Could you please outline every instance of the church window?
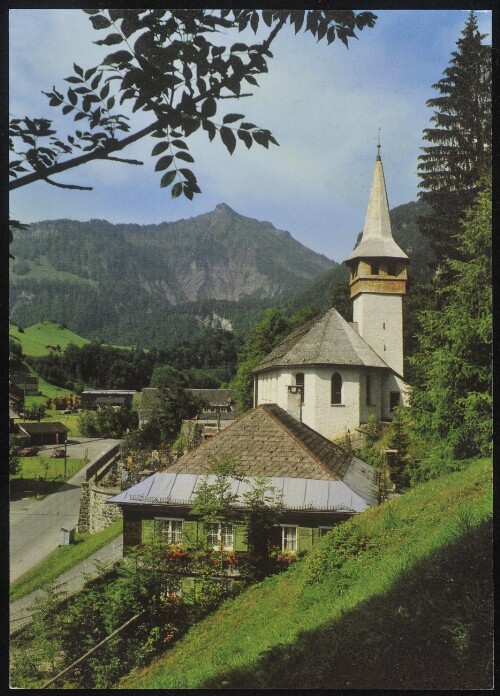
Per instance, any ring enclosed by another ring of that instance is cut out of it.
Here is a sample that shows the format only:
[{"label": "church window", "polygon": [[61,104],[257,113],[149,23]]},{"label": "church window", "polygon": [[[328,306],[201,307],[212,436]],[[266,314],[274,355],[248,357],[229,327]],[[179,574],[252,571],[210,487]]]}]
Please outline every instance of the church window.
[{"label": "church window", "polygon": [[397,274],[396,268],[396,264],[393,262],[389,262],[387,265],[387,274],[390,276],[396,276]]},{"label": "church window", "polygon": [[301,387],[301,403],[304,404],[304,373],[296,373],[295,380],[295,385]]},{"label": "church window", "polygon": [[332,405],[337,405],[342,404],[342,378],[340,374],[334,373],[331,379],[331,401]]},{"label": "church window", "polygon": [[378,262],[372,262],[371,265],[371,275],[377,275],[379,274],[380,266]]},{"label": "church window", "polygon": [[370,405],[368,406],[374,405],[372,404],[371,381],[371,377],[368,373],[366,376],[366,383],[365,381],[366,389],[366,405]]},{"label": "church window", "polygon": [[400,401],[400,392],[398,391],[394,391],[390,392],[390,405],[389,407],[391,411],[393,410],[399,405]]}]

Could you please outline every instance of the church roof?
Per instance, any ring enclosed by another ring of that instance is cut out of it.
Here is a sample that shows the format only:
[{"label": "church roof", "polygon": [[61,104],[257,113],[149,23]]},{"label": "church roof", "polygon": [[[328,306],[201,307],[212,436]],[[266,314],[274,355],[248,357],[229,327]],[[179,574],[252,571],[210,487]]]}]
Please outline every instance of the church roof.
[{"label": "church roof", "polygon": [[381,158],[377,155],[372,181],[368,206],[362,238],[359,244],[347,258],[346,262],[357,258],[378,257],[400,259],[408,259],[407,255],[394,240],[392,234],[385,180]]},{"label": "church roof", "polygon": [[385,368],[390,369],[386,362],[382,359],[348,322],[340,315],[336,309],[332,308],[321,316],[314,319],[293,331],[281,342],[254,368],[254,373],[280,366],[298,366],[310,364],[345,365]]},{"label": "church roof", "polygon": [[342,481],[353,491],[371,505],[378,501],[378,472],[372,467],[321,435],[274,404],[264,404],[249,412],[208,440],[184,455],[174,464],[167,469],[168,473],[193,474],[210,474],[214,460],[224,455],[232,458],[236,462],[238,474],[255,477],[259,476]]}]

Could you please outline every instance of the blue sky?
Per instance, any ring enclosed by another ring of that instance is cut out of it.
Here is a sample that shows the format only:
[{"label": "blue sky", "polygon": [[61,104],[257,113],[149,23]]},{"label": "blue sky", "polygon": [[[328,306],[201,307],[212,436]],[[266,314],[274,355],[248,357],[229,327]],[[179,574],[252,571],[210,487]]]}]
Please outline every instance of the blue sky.
[{"label": "blue sky", "polygon": [[[200,132],[189,139],[201,192],[192,202],[182,198],[172,200],[169,192],[162,188],[149,155],[155,140],[143,140],[121,154],[145,161],[143,168],[116,163],[91,163],[56,178],[61,182],[95,186],[93,192],[64,190],[39,183],[11,192],[10,215],[25,222],[62,218],[85,220],[100,218],[113,222],[156,223],[192,217],[211,210],[223,201],[243,215],[272,222],[307,246],[339,262],[347,256],[363,226],[376,150],[377,128],[381,128],[382,157],[391,208],[417,199],[417,160],[422,144],[422,132],[433,112],[424,103],[436,93],[431,86],[440,79],[468,16],[464,10],[378,10],[375,28],[362,30],[347,50],[339,41],[317,43],[309,33],[296,35],[288,28],[275,41],[268,74],[259,78],[260,86],[251,98],[227,104],[227,111],[245,113],[247,119],[271,130],[281,147],[246,149],[242,144],[231,156],[218,139],[211,143]],[[10,113],[20,118],[26,115],[58,119],[60,111],[50,107],[41,90],[67,86],[63,79],[71,74],[73,61],[85,68],[95,65],[104,50],[91,43],[104,33],[94,31],[82,10],[26,10],[10,11]],[[477,12],[481,32],[491,34],[491,12]],[[147,125],[146,115],[138,115],[138,126]]]}]

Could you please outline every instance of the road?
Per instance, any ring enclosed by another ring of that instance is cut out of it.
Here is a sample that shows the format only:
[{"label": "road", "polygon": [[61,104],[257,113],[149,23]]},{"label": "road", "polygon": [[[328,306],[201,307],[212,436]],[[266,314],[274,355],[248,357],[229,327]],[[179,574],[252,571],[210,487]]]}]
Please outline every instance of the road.
[{"label": "road", "polygon": [[[33,498],[10,502],[10,581],[12,582],[38,563],[60,544],[60,531],[62,526],[74,527],[77,523],[79,511],[80,485],[84,478],[86,469],[96,457],[120,441],[112,439],[79,438],[77,442],[74,438],[67,448],[67,455],[73,457],[84,457],[86,452],[90,462],[57,491],[40,501]],[[53,446],[46,448],[52,450]]]}]

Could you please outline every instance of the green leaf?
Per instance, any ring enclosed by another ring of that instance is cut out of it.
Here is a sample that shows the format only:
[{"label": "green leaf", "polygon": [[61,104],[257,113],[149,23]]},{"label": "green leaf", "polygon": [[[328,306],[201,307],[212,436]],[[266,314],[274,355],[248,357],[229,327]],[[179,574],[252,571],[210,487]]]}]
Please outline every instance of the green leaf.
[{"label": "green leaf", "polygon": [[83,69],[75,63],[74,62],[73,66],[75,73],[82,77],[83,77]]},{"label": "green leaf", "polygon": [[203,129],[207,131],[209,138],[210,142],[211,141],[215,138],[216,132],[216,128],[214,124],[210,121],[206,120],[204,120],[202,124]]},{"label": "green leaf", "polygon": [[232,130],[226,127],[222,127],[220,130],[220,136],[224,144],[228,150],[231,155],[236,147],[236,138]]},{"label": "green leaf", "polygon": [[73,110],[74,107],[70,105],[65,105],[64,107],[63,105],[62,113],[65,115]]},{"label": "green leaf", "polygon": [[244,130],[238,130],[237,132],[238,136],[244,143],[249,150],[253,143],[252,138],[249,132]]},{"label": "green leaf", "polygon": [[100,97],[103,101],[108,95],[110,90],[110,85],[108,81],[103,87],[100,92]]},{"label": "green leaf", "polygon": [[108,55],[101,64],[105,65],[118,64],[129,62],[133,57],[131,53],[127,51],[123,50]]},{"label": "green leaf", "polygon": [[157,162],[155,167],[155,171],[161,171],[168,168],[172,162],[173,160],[173,156],[171,155],[166,155],[168,156],[161,157]]},{"label": "green leaf", "polygon": [[263,131],[256,131],[252,134],[254,139],[258,144],[264,146],[267,150],[269,141],[269,137],[267,133]]},{"label": "green leaf", "polygon": [[177,182],[173,187],[171,193],[172,198],[176,198],[179,197],[182,192],[183,188],[181,182]]},{"label": "green leaf", "polygon": [[223,123],[225,124],[232,123],[245,117],[243,116],[245,115],[237,114],[228,114],[223,117]]},{"label": "green leaf", "polygon": [[152,156],[156,156],[160,154],[170,147],[168,142],[160,142],[162,143],[157,143],[154,147],[152,151]]},{"label": "green leaf", "polygon": [[90,17],[90,21],[92,22],[93,28],[97,30],[110,27],[111,23],[107,18],[102,15],[95,15]]},{"label": "green leaf", "polygon": [[98,73],[93,79],[91,83],[91,88],[95,90],[99,84],[101,79],[102,79],[102,73]]},{"label": "green leaf", "polygon": [[207,118],[212,117],[216,114],[217,108],[216,102],[213,97],[209,97],[204,100],[201,107],[201,111],[202,117]]},{"label": "green leaf", "polygon": [[173,140],[172,143],[173,146],[180,149],[188,149],[188,147],[184,141],[180,140]]},{"label": "green leaf", "polygon": [[257,81],[253,76],[249,75],[245,75],[244,78],[246,81],[253,85],[258,86],[259,86]]},{"label": "green leaf", "polygon": [[98,45],[115,45],[122,42],[123,40],[121,35],[117,33],[114,33],[109,35],[103,39],[93,42],[94,43]]},{"label": "green leaf", "polygon": [[174,180],[176,176],[176,171],[172,170],[163,175],[160,184],[161,187],[168,187]]},{"label": "green leaf", "polygon": [[68,91],[68,99],[71,105],[75,106],[78,100],[78,99],[77,95],[73,89],[69,88]]},{"label": "green leaf", "polygon": [[80,84],[82,83],[82,79],[79,78],[74,76],[71,76],[67,78],[64,78],[67,82],[75,84]]},{"label": "green leaf", "polygon": [[181,151],[175,154],[175,157],[184,161],[189,162],[194,162],[194,158],[187,152]]},{"label": "green leaf", "polygon": [[85,114],[81,112],[79,112],[75,115],[74,119],[75,121],[80,120],[84,118],[85,118]]}]

